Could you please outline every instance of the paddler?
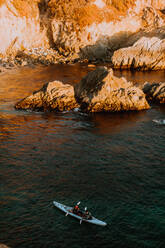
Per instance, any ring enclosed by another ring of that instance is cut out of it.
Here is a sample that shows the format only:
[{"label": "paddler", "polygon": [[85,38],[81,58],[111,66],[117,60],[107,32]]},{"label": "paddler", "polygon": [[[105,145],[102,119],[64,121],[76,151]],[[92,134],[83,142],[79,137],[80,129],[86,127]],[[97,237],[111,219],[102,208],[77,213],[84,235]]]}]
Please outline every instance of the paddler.
[{"label": "paddler", "polygon": [[91,214],[88,210],[86,206],[85,208],[85,218],[88,219],[92,219],[92,215]]},{"label": "paddler", "polygon": [[73,213],[78,214],[80,211],[80,207],[79,209],[80,202],[78,202],[73,208]]}]

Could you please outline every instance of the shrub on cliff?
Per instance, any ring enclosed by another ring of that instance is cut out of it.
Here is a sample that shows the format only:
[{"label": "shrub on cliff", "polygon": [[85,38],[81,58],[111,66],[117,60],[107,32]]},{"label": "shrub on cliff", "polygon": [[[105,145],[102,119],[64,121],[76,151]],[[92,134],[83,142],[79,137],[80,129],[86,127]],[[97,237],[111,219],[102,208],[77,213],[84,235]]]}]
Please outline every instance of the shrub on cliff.
[{"label": "shrub on cliff", "polygon": [[93,23],[101,23],[102,21],[106,21],[108,22],[115,19],[117,20],[121,15],[125,15],[128,9],[129,8],[135,5],[135,0],[120,0],[122,1],[114,0],[108,0],[102,1],[106,4],[106,8],[99,8],[95,2],[94,0],[51,0],[48,5],[52,16],[56,18],[57,19],[62,19],[65,21],[70,21],[74,22],[80,26],[80,28],[90,25]]},{"label": "shrub on cliff", "polygon": [[38,12],[38,3],[42,1],[40,0],[13,0],[9,2],[4,0],[0,0],[0,6],[5,3],[8,9],[13,13],[12,9],[12,5],[15,8],[20,16],[25,16],[30,18],[35,17],[36,17],[36,16]]}]

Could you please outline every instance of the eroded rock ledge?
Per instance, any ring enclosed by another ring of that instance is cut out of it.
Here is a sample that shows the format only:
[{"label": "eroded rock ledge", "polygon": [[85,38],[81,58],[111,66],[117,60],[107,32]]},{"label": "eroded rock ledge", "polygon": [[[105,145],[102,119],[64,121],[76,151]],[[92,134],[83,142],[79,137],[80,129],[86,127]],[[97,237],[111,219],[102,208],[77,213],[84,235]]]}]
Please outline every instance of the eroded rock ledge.
[{"label": "eroded rock ledge", "polygon": [[142,90],[136,87],[131,83],[127,82],[125,78],[118,78],[113,75],[113,70],[105,67],[99,67],[94,71],[90,72],[74,87],[68,84],[63,84],[62,82],[56,81],[45,84],[42,89],[34,93],[16,104],[14,108],[19,109],[44,110],[64,111],[67,110],[72,110],[79,107],[82,111],[89,112],[101,112],[105,111],[108,112],[136,110],[149,109],[150,107],[148,103],[145,98],[145,95]]},{"label": "eroded rock ledge", "polygon": [[112,62],[115,68],[126,69],[130,69],[149,70],[156,70],[165,69],[165,58],[164,54],[165,48],[165,39],[161,39],[157,37],[153,37],[151,38],[147,37],[143,37],[136,42],[135,42],[133,46],[127,48],[123,48],[118,50],[114,52],[114,54],[112,58]]}]

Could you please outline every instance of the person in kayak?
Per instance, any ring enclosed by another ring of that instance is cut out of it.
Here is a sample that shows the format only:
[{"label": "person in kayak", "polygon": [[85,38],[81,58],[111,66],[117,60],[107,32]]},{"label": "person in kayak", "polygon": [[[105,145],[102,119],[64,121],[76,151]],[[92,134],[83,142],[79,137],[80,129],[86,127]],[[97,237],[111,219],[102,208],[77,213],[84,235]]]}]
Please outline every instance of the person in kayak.
[{"label": "person in kayak", "polygon": [[73,213],[75,214],[79,214],[81,212],[79,206],[80,202],[78,202],[73,208]]},{"label": "person in kayak", "polygon": [[92,215],[91,214],[88,210],[86,206],[85,208],[85,218],[89,220],[92,219]]}]

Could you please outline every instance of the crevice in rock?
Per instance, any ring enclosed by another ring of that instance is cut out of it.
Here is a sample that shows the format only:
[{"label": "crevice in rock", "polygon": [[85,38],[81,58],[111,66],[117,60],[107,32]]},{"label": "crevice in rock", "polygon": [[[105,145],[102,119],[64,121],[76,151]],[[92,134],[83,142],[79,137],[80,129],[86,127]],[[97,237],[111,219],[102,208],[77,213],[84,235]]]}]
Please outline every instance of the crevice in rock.
[{"label": "crevice in rock", "polygon": [[48,6],[49,0],[40,0],[40,2],[38,4],[39,11],[40,25],[41,30],[42,32],[45,28],[46,29],[46,33],[49,43],[50,48],[54,48],[54,42],[53,37],[52,24],[51,26],[52,18],[50,16],[49,10]]}]

